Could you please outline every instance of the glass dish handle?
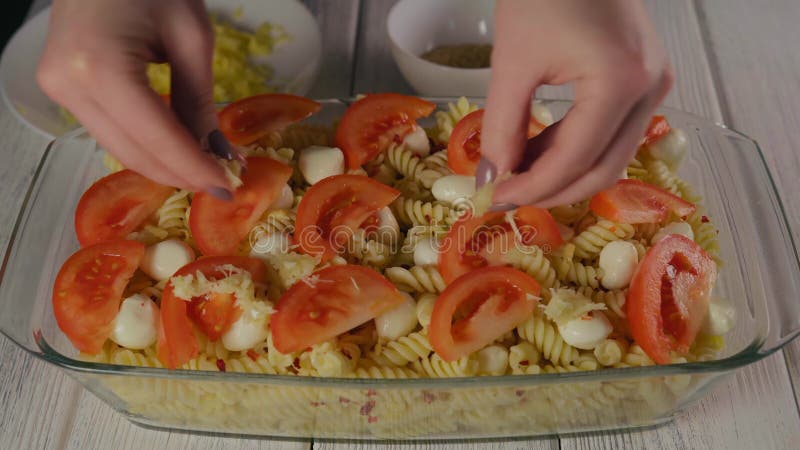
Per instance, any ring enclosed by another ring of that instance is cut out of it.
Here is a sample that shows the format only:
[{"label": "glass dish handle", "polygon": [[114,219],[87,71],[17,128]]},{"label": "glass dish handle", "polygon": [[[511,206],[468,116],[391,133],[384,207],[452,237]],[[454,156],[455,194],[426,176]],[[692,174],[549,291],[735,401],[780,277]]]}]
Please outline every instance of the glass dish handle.
[{"label": "glass dish handle", "polygon": [[[73,222],[66,216],[76,206],[64,199],[75,198],[70,191],[78,188],[81,180],[76,178],[76,174],[80,174],[86,158],[91,158],[95,152],[86,152],[86,139],[54,141],[47,147],[35,172],[9,240],[0,268],[0,332],[22,347],[32,352],[41,353],[34,334],[45,328],[41,320],[52,320],[51,295],[52,282],[61,261],[56,261],[53,254],[64,246],[70,247],[68,253],[78,247],[72,227],[64,227],[60,224]],[[84,134],[83,129],[69,134],[80,136]]]}]

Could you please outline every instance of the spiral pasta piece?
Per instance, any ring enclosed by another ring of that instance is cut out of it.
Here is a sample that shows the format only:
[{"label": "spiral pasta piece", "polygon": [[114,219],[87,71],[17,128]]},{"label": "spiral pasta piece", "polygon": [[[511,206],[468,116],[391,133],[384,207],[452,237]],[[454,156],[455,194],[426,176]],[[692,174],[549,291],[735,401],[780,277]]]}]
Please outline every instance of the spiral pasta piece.
[{"label": "spiral pasta piece", "polygon": [[249,148],[244,152],[244,156],[251,157],[266,157],[277,161],[287,165],[292,165],[295,154],[295,152],[292,148],[282,147],[277,148],[269,146],[270,147],[259,147]]},{"label": "spiral pasta piece", "polygon": [[421,159],[404,145],[393,145],[386,151],[386,160],[390,166],[398,173],[409,180],[417,181],[424,187],[429,189],[437,179],[441,177],[442,173],[436,170],[428,169]]},{"label": "spiral pasta piece", "polygon": [[442,359],[439,355],[434,353],[430,358],[425,358],[413,361],[412,365],[418,373],[433,378],[456,377],[463,377],[476,375],[478,371],[478,361],[468,356],[463,357],[455,361],[449,362]]},{"label": "spiral pasta piece", "polygon": [[426,330],[431,321],[432,311],[438,295],[431,293],[424,293],[417,299],[415,312],[419,323],[423,330]]},{"label": "spiral pasta piece", "polygon": [[633,367],[654,365],[654,363],[639,345],[634,343],[628,349],[627,353],[625,353],[620,362],[613,367]]},{"label": "spiral pasta piece", "polygon": [[436,151],[423,159],[424,166],[429,169],[435,171],[439,173],[443,176],[449,175],[453,173],[449,166],[446,149],[444,150]]},{"label": "spiral pasta piece", "polygon": [[559,285],[555,270],[540,248],[536,246],[527,246],[523,248],[515,248],[507,253],[507,259],[509,264],[513,267],[526,273],[536,280],[541,285],[543,289],[555,288]]},{"label": "spiral pasta piece", "polygon": [[450,225],[458,219],[458,212],[453,210],[447,205],[437,202],[425,202],[400,196],[391,204],[391,208],[396,217],[401,224],[406,227],[418,226],[432,226]]},{"label": "spiral pasta piece", "polygon": [[348,256],[355,262],[364,265],[378,269],[385,267],[393,259],[392,245],[372,240],[366,238],[365,233],[363,229],[359,229],[352,236],[347,249]]},{"label": "spiral pasta piece", "polygon": [[509,347],[509,364],[512,374],[536,374],[541,372],[541,367],[537,365],[541,357],[539,350],[530,342],[522,342]]},{"label": "spiral pasta piece", "polygon": [[629,224],[620,224],[605,219],[601,219],[595,224],[588,227],[574,238],[572,242],[575,246],[575,257],[582,259],[591,259],[599,255],[604,246],[610,242],[617,240],[629,239],[633,237],[635,231],[633,226]]},{"label": "spiral pasta piece", "polygon": [[588,204],[588,201],[585,201],[572,204],[557,206],[549,209],[550,213],[557,222],[570,225],[576,223],[590,212]]},{"label": "spiral pasta piece", "polygon": [[701,202],[702,198],[696,194],[690,185],[671,171],[666,163],[658,159],[646,158],[643,163],[648,172],[650,181],[653,184],[667,190],[676,195],[690,202],[695,203]]},{"label": "spiral pasta piece", "polygon": [[702,211],[696,211],[686,218],[686,222],[690,225],[693,231],[695,242],[715,259],[718,265],[722,264],[719,254],[720,250],[718,238],[719,231],[716,227]]},{"label": "spiral pasta piece", "polygon": [[477,110],[478,106],[469,102],[466,98],[462,96],[454,103],[448,103],[448,111],[438,111],[435,113],[436,123],[436,128],[434,132],[435,138],[441,143],[445,144],[448,142],[453,129],[458,122],[466,115]]},{"label": "spiral pasta piece", "polygon": [[268,359],[263,355],[250,353],[252,354],[236,357],[235,357],[224,360],[226,371],[230,372],[245,373],[278,374],[278,373],[274,367],[270,364]]},{"label": "spiral pasta piece", "polygon": [[388,279],[399,289],[406,292],[419,293],[440,293],[444,291],[446,284],[436,266],[412,266],[409,270],[401,267],[391,267],[386,269],[385,274]]},{"label": "spiral pasta piece", "polygon": [[629,179],[635,179],[646,182],[649,182],[650,176],[648,171],[643,164],[638,158],[634,158],[629,164],[626,169],[626,174]]},{"label": "spiral pasta piece", "polygon": [[260,221],[255,227],[260,233],[267,234],[293,233],[296,219],[296,211],[288,209],[276,209],[265,212]]},{"label": "spiral pasta piece", "polygon": [[623,339],[605,339],[593,349],[594,355],[598,363],[604,366],[613,366],[620,363],[624,355],[627,353],[628,347],[627,341]]},{"label": "spiral pasta piece", "polygon": [[404,366],[413,361],[418,359],[427,358],[432,351],[432,347],[426,335],[422,333],[416,332],[384,344],[378,351],[372,353],[370,357],[376,364],[383,365]]},{"label": "spiral pasta piece", "polygon": [[555,324],[550,321],[537,311],[529,318],[524,322],[517,326],[517,333],[520,338],[533,344],[542,356],[546,359],[559,365],[566,366],[570,364],[578,358],[579,354],[578,350],[566,343],[561,336],[557,329]]},{"label": "spiral pasta piece", "polygon": [[158,227],[166,230],[169,236],[179,237],[182,239],[188,239],[191,233],[188,227],[188,222],[186,222],[187,212],[190,206],[189,198],[190,192],[186,190],[180,189],[171,194],[156,212]]}]

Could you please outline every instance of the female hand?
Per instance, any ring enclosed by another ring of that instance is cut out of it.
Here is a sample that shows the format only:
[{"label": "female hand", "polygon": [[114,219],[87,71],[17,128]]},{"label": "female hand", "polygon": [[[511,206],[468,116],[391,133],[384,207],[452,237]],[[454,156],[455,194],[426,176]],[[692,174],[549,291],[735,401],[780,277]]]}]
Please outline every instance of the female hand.
[{"label": "female hand", "polygon": [[[97,140],[126,166],[162,184],[199,191],[206,191],[223,198],[230,196],[230,186],[221,168],[208,153],[202,152],[200,142],[218,127],[213,98],[212,55],[214,38],[202,0],[54,0],[46,48],[38,69],[37,78],[45,93],[72,112]],[[146,64],[165,60],[171,64],[171,108],[147,85]],[[217,142],[222,135],[217,132],[209,137]]]},{"label": "female hand", "polygon": [[[479,180],[492,170],[500,174],[516,171],[521,172],[497,186],[494,196],[497,209],[509,209],[514,205],[532,204],[547,207],[580,201],[615,182],[634,155],[651,115],[671,87],[672,75],[666,54],[641,2],[637,0],[609,0],[598,2],[579,0],[498,0],[495,15],[495,44],[492,56],[492,71],[482,135],[482,159],[478,174]],[[541,84],[562,84],[574,82],[575,103],[564,118],[531,141],[526,150],[526,132],[530,114],[530,98]],[[519,167],[522,162],[531,159],[533,153],[539,155],[531,165]]]}]

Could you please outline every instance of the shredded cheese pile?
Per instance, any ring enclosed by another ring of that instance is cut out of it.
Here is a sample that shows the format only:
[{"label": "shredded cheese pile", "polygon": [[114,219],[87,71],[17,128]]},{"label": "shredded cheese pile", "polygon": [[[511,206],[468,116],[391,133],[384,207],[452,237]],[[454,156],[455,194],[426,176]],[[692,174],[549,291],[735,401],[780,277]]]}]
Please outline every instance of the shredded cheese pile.
[{"label": "shredded cheese pile", "polygon": [[189,302],[192,298],[202,296],[212,292],[224,294],[232,294],[236,297],[237,305],[244,313],[255,319],[274,312],[270,303],[256,297],[255,292],[255,284],[250,273],[232,265],[228,264],[217,268],[227,275],[219,280],[209,280],[203,273],[198,271],[193,275],[175,276],[170,279],[175,297]]},{"label": "shredded cheese pile", "polygon": [[599,303],[595,303],[585,296],[578,293],[573,290],[564,288],[558,289],[551,289],[552,296],[544,311],[545,315],[557,324],[562,325],[572,320],[578,319],[586,315],[595,310],[606,310],[606,305]]}]

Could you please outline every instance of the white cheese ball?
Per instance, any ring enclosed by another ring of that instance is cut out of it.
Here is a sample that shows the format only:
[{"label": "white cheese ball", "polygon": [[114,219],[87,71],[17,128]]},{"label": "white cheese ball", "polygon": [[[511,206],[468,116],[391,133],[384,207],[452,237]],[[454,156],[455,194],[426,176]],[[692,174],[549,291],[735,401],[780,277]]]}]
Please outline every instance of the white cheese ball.
[{"label": "white cheese ball", "polygon": [[279,197],[270,205],[269,209],[272,210],[285,209],[289,209],[293,206],[294,198],[294,194],[291,188],[288,184],[284,184]]},{"label": "white cheese ball", "polygon": [[400,233],[400,229],[399,224],[391,209],[387,206],[378,211],[378,241],[389,244],[399,245]]},{"label": "white cheese ball", "polygon": [[422,127],[417,126],[413,131],[404,137],[403,142],[406,148],[419,156],[424,157],[430,155],[430,143],[427,135],[425,131]]},{"label": "white cheese ball", "polygon": [[477,352],[477,356],[479,371],[480,374],[497,376],[505,374],[509,365],[509,352],[505,347],[498,345],[490,345]]},{"label": "white cheese ball", "polygon": [[321,146],[309,146],[301,151],[299,157],[298,166],[303,176],[308,183],[313,185],[319,181],[330,176],[344,174],[345,170],[345,160],[343,152],[337,148]]},{"label": "white cheese ball", "polygon": [[654,245],[667,236],[673,234],[677,234],[682,235],[694,241],[694,233],[690,224],[680,221],[682,222],[675,222],[667,224],[656,232],[651,239],[651,244]]},{"label": "white cheese ball", "polygon": [[135,294],[122,301],[119,312],[116,317],[110,339],[121,347],[132,349],[144,349],[156,342],[158,332],[159,308],[150,298],[141,294]]},{"label": "white cheese ball", "polygon": [[595,310],[584,316],[558,325],[559,332],[566,343],[576,348],[584,350],[591,350],[605,340],[613,331],[613,327],[609,320],[602,311]]},{"label": "white cheese ball", "polygon": [[456,175],[449,175],[437,179],[433,184],[431,190],[433,195],[437,200],[452,203],[456,203],[463,200],[468,199],[474,196],[476,191],[476,181],[474,176]]},{"label": "white cheese ball", "polygon": [[720,298],[712,297],[709,306],[708,312],[704,321],[702,328],[703,333],[710,335],[718,336],[726,334],[732,329],[735,324],[736,314],[735,308],[728,302]]},{"label": "white cheese ball", "polygon": [[283,233],[268,233],[259,237],[256,241],[252,243],[252,247],[250,253],[250,257],[265,259],[267,256],[284,254],[289,251],[291,244],[290,240],[287,234]]},{"label": "white cheese ball", "polygon": [[673,127],[668,133],[648,146],[649,152],[654,157],[663,160],[668,166],[674,170],[678,167],[685,156],[688,148],[688,141],[685,133],[681,130]]},{"label": "white cheese ball", "polygon": [[268,320],[269,316],[265,314],[261,314],[254,318],[252,314],[243,313],[231,326],[226,333],[222,335],[221,340],[223,347],[230,351],[242,351],[250,349],[259,344],[265,341],[269,333]]},{"label": "white cheese ball", "polygon": [[603,287],[607,289],[621,289],[625,287],[629,284],[638,264],[638,253],[635,246],[631,243],[626,241],[612,241],[605,245],[600,254],[599,259],[599,266],[603,271],[604,274],[601,280]]},{"label": "white cheese ball", "polygon": [[550,126],[555,122],[554,117],[550,109],[545,105],[539,102],[534,102],[531,107],[531,114],[534,119],[541,124],[545,126]]},{"label": "white cheese ball", "polygon": [[376,329],[379,336],[390,340],[394,340],[407,335],[415,328],[418,323],[416,312],[416,304],[413,298],[406,293],[402,293],[405,302],[375,318]]},{"label": "white cheese ball", "polygon": [[177,239],[169,239],[150,246],[146,249],[140,265],[141,270],[153,279],[160,281],[170,278],[178,269],[195,260],[195,254],[193,250],[189,245],[182,241]]},{"label": "white cheese ball", "polygon": [[413,259],[414,265],[420,266],[433,265],[437,265],[439,256],[438,247],[438,241],[434,236],[429,236],[421,239],[415,244],[413,252]]}]

